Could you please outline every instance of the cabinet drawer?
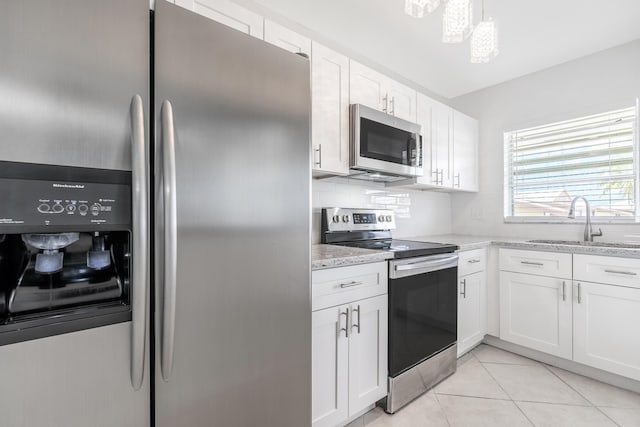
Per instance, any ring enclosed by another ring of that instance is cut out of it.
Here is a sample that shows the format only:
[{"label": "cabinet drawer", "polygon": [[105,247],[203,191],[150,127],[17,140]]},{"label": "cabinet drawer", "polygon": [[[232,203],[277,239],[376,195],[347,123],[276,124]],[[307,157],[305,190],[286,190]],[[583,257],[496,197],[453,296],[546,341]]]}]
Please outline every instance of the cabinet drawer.
[{"label": "cabinet drawer", "polygon": [[500,270],[528,274],[571,279],[572,275],[572,254],[509,249],[500,249],[499,262]]},{"label": "cabinet drawer", "polygon": [[459,258],[458,263],[458,276],[461,277],[478,272],[486,270],[486,249],[482,248],[483,249],[478,249],[466,251],[462,251],[458,253]]},{"label": "cabinet drawer", "polygon": [[587,255],[582,255],[576,254],[574,258],[573,270],[574,280],[640,288],[640,259],[620,258],[614,257]]},{"label": "cabinet drawer", "polygon": [[387,293],[388,275],[387,262],[380,262],[313,271],[312,275],[312,310],[318,310],[324,308],[347,303],[357,300]]}]

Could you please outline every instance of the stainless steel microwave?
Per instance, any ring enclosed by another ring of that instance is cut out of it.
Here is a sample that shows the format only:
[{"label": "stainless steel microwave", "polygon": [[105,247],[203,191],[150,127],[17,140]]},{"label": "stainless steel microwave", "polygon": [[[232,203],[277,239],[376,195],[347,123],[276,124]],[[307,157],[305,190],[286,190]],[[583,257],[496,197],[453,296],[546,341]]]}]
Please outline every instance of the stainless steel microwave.
[{"label": "stainless steel microwave", "polygon": [[358,178],[376,181],[391,181],[415,177],[423,175],[421,126],[417,124],[395,117],[360,104],[351,104],[350,109],[350,141],[351,151],[350,162],[351,176]]}]

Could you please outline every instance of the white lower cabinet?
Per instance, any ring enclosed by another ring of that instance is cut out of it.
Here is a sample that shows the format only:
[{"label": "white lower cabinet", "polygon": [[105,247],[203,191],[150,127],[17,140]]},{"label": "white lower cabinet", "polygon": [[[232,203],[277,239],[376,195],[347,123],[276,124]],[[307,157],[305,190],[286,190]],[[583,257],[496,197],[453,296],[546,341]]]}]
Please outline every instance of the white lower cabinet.
[{"label": "white lower cabinet", "polygon": [[388,326],[388,299],[386,295],[364,300],[351,304],[352,326],[349,339],[349,416],[357,414],[373,403],[387,395],[387,348]]},{"label": "white lower cabinet", "polygon": [[486,332],[486,313],[484,308],[485,300],[483,297],[486,287],[485,271],[482,271],[462,277],[459,282],[458,313],[458,332],[457,347],[458,355],[462,354],[476,345],[483,339]]},{"label": "white lower cabinet", "polygon": [[640,380],[640,334],[637,330],[640,326],[640,289],[594,283],[576,282],[573,313],[573,359],[577,362],[637,380]]},{"label": "white lower cabinet", "polygon": [[482,341],[487,331],[487,314],[486,310],[487,298],[486,282],[487,254],[485,248],[459,252],[458,269],[458,315],[457,338],[457,352],[459,357]]},{"label": "white lower cabinet", "polygon": [[507,341],[560,357],[567,358],[572,358],[572,289],[570,280],[526,274],[500,271],[500,338]]},{"label": "white lower cabinet", "polygon": [[[383,262],[314,271],[312,275],[312,287],[322,291],[314,294],[312,321],[312,426],[317,427],[333,427],[342,425],[387,394],[387,379],[388,375],[387,356],[388,322],[387,263]],[[344,292],[344,287],[334,285],[336,297],[328,299],[325,291],[334,281],[348,285],[347,289],[363,288],[352,292]],[[372,277],[380,277],[375,280],[368,280]]]},{"label": "white lower cabinet", "polygon": [[[640,381],[640,334],[637,329],[640,324],[640,283],[637,278],[640,268],[640,261],[635,259],[577,254],[564,254],[500,249],[500,339],[629,378]],[[545,274],[564,274],[566,278],[548,277],[528,273],[528,269]],[[594,283],[585,280],[601,281],[606,283]],[[506,269],[526,272],[513,272]]]},{"label": "white lower cabinet", "polygon": [[312,314],[312,388],[313,395],[312,416],[312,426],[323,427],[332,427],[337,425],[348,417],[349,367],[349,355],[348,340],[342,328],[347,326],[348,305],[318,310]]}]

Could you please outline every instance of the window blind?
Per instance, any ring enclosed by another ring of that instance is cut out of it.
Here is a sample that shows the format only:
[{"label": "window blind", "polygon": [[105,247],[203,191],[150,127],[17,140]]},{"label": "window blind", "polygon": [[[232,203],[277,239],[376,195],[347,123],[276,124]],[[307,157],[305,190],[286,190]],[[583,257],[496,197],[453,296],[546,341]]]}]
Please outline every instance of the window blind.
[{"label": "window blind", "polygon": [[[505,175],[506,194],[505,217],[559,217],[566,218],[572,199],[577,196],[583,196],[589,199],[593,216],[612,218],[635,218],[637,210],[637,152],[634,131],[637,122],[636,107],[505,133]],[[576,204],[576,215],[585,216],[584,203]]]}]

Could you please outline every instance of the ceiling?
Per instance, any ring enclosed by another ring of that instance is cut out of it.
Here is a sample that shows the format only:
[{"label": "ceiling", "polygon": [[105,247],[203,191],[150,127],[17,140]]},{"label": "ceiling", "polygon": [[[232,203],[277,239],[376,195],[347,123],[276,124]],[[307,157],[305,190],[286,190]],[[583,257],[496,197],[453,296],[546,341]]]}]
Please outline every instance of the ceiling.
[{"label": "ceiling", "polygon": [[[485,0],[486,15],[495,18],[499,29],[500,55],[488,64],[471,64],[469,60],[469,41],[454,46],[441,43],[442,5],[432,14],[422,19],[411,18],[403,13],[404,0],[253,0],[256,4],[303,26],[327,39],[393,71],[446,98],[452,98],[640,38],[640,0],[539,0],[535,1],[513,0]],[[481,0],[474,0],[475,22],[480,19]]]}]

